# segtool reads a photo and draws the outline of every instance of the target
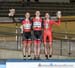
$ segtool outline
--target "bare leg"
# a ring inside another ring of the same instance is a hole
[[[30,60],[31,58],[31,41],[29,41],[27,47],[28,45],[28,56]]]
[[[37,55],[37,44],[35,40],[34,42],[34,59],[36,59]]]
[[[49,54],[47,52],[47,48],[46,44],[44,44],[45,54],[45,55]]]
[[[26,42],[24,40],[23,45],[23,56],[26,57]]]
[[[37,56],[39,60],[40,57],[40,43],[41,43],[39,39],[38,41],[38,45],[37,46],[38,50],[37,51]]]
[[[47,60],[48,58],[48,54],[47,43],[45,43],[44,46],[45,52],[45,56]]]
[[[52,42],[50,42],[49,45],[50,50],[49,53],[50,54],[49,57],[52,57],[53,48],[52,47]]]

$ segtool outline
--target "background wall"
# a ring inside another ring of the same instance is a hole
[[[41,2],[70,2],[70,0],[38,0]],[[1,1],[23,1],[21,0],[0,0]],[[31,0],[33,2],[36,0]],[[23,0],[26,1],[28,0]]]
[[[41,2],[70,2],[70,0],[38,0]]]

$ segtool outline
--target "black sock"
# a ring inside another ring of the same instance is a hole
[[[48,55],[45,55],[45,57],[48,57]]]
[[[28,57],[31,57],[31,55],[28,55]]]
[[[26,57],[26,55],[23,56]]]
[[[45,56],[48,60],[48,55],[46,55]]]
[[[52,55],[49,55],[49,57],[52,57]]]

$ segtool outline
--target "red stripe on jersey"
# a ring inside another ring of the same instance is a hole
[[[23,31],[26,32],[30,32],[31,30],[31,24],[30,20],[23,20],[22,24],[23,26]]]
[[[39,19],[33,18],[33,30],[42,30],[42,18],[40,17]]]
[[[52,31],[52,26],[53,24],[60,25],[60,21],[59,19],[56,23],[54,20],[48,20],[50,21],[44,20],[44,30],[47,30]]]

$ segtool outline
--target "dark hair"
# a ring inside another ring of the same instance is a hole
[[[46,12],[45,15],[48,14],[49,14],[50,17],[50,15],[49,12]],[[51,19],[51,17],[48,18]],[[44,18],[45,20],[47,19],[45,18]]]

